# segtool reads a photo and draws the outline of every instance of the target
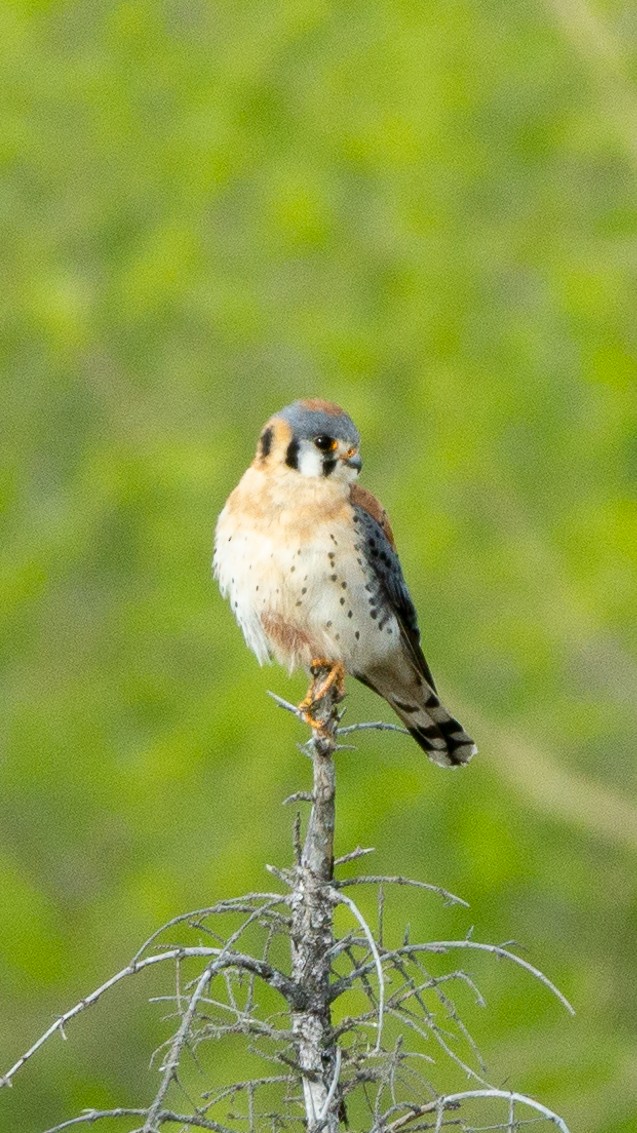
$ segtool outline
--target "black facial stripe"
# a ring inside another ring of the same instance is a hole
[[[262,434],[260,442],[260,455],[263,460],[265,460],[269,454],[271,450],[273,438],[273,431],[272,427],[268,427]]]
[[[323,475],[326,477],[330,475],[336,467],[337,463],[337,459],[326,459],[323,463]]]
[[[288,445],[286,453],[286,464],[293,469],[298,469],[298,459],[300,443],[297,439],[293,439]]]

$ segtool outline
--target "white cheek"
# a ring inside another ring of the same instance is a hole
[[[348,483],[352,483],[356,481],[358,477],[358,471],[345,463],[346,462],[339,461],[332,474],[333,478],[342,482]]]
[[[313,446],[304,446],[300,449],[298,467],[300,473],[305,476],[312,477],[320,477],[323,473],[323,463],[322,454]]]

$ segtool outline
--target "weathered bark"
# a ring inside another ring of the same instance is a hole
[[[329,890],[333,875],[335,809],[335,773],[333,757],[337,744],[337,692],[334,685],[313,709],[313,718],[322,726],[313,730],[313,738],[309,745],[313,764],[313,803],[306,836],[296,871],[292,899],[292,952],[293,978],[308,995],[303,1009],[293,1015],[293,1027],[298,1043],[298,1060],[303,1073],[303,1086],[308,1130],[312,1133],[336,1133],[339,1127],[338,1052],[332,1033],[329,1003],[330,950],[333,944],[333,901]],[[314,684],[319,683],[324,673],[317,673]]]

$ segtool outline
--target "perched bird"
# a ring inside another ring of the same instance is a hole
[[[325,687],[335,682],[342,693],[345,674],[351,674],[386,700],[430,759],[443,766],[464,765],[477,750],[471,738],[442,705],[421,647],[416,612],[405,583],[387,514],[374,496],[356,482],[362,466],[359,434],[351,419],[337,404],[317,399],[295,401],[270,418],[261,432],[255,458],[228,499],[217,521],[213,566],[223,597],[227,597],[247,643],[262,664],[273,657],[292,672],[299,667],[330,670]],[[309,697],[299,706],[312,723]]]

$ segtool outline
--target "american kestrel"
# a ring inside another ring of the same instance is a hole
[[[421,647],[416,612],[405,583],[387,514],[372,494],[356,482],[362,466],[358,431],[349,416],[334,403],[314,399],[297,401],[278,412],[263,426],[254,460],[226,502],[217,522],[213,566],[223,597],[227,597],[247,643],[261,663],[274,658],[293,672],[297,667],[330,669],[330,678],[342,689],[345,673],[351,674],[386,700],[430,759],[445,767],[465,764],[477,750],[474,742],[442,704]],[[308,698],[299,706],[311,721]]]

